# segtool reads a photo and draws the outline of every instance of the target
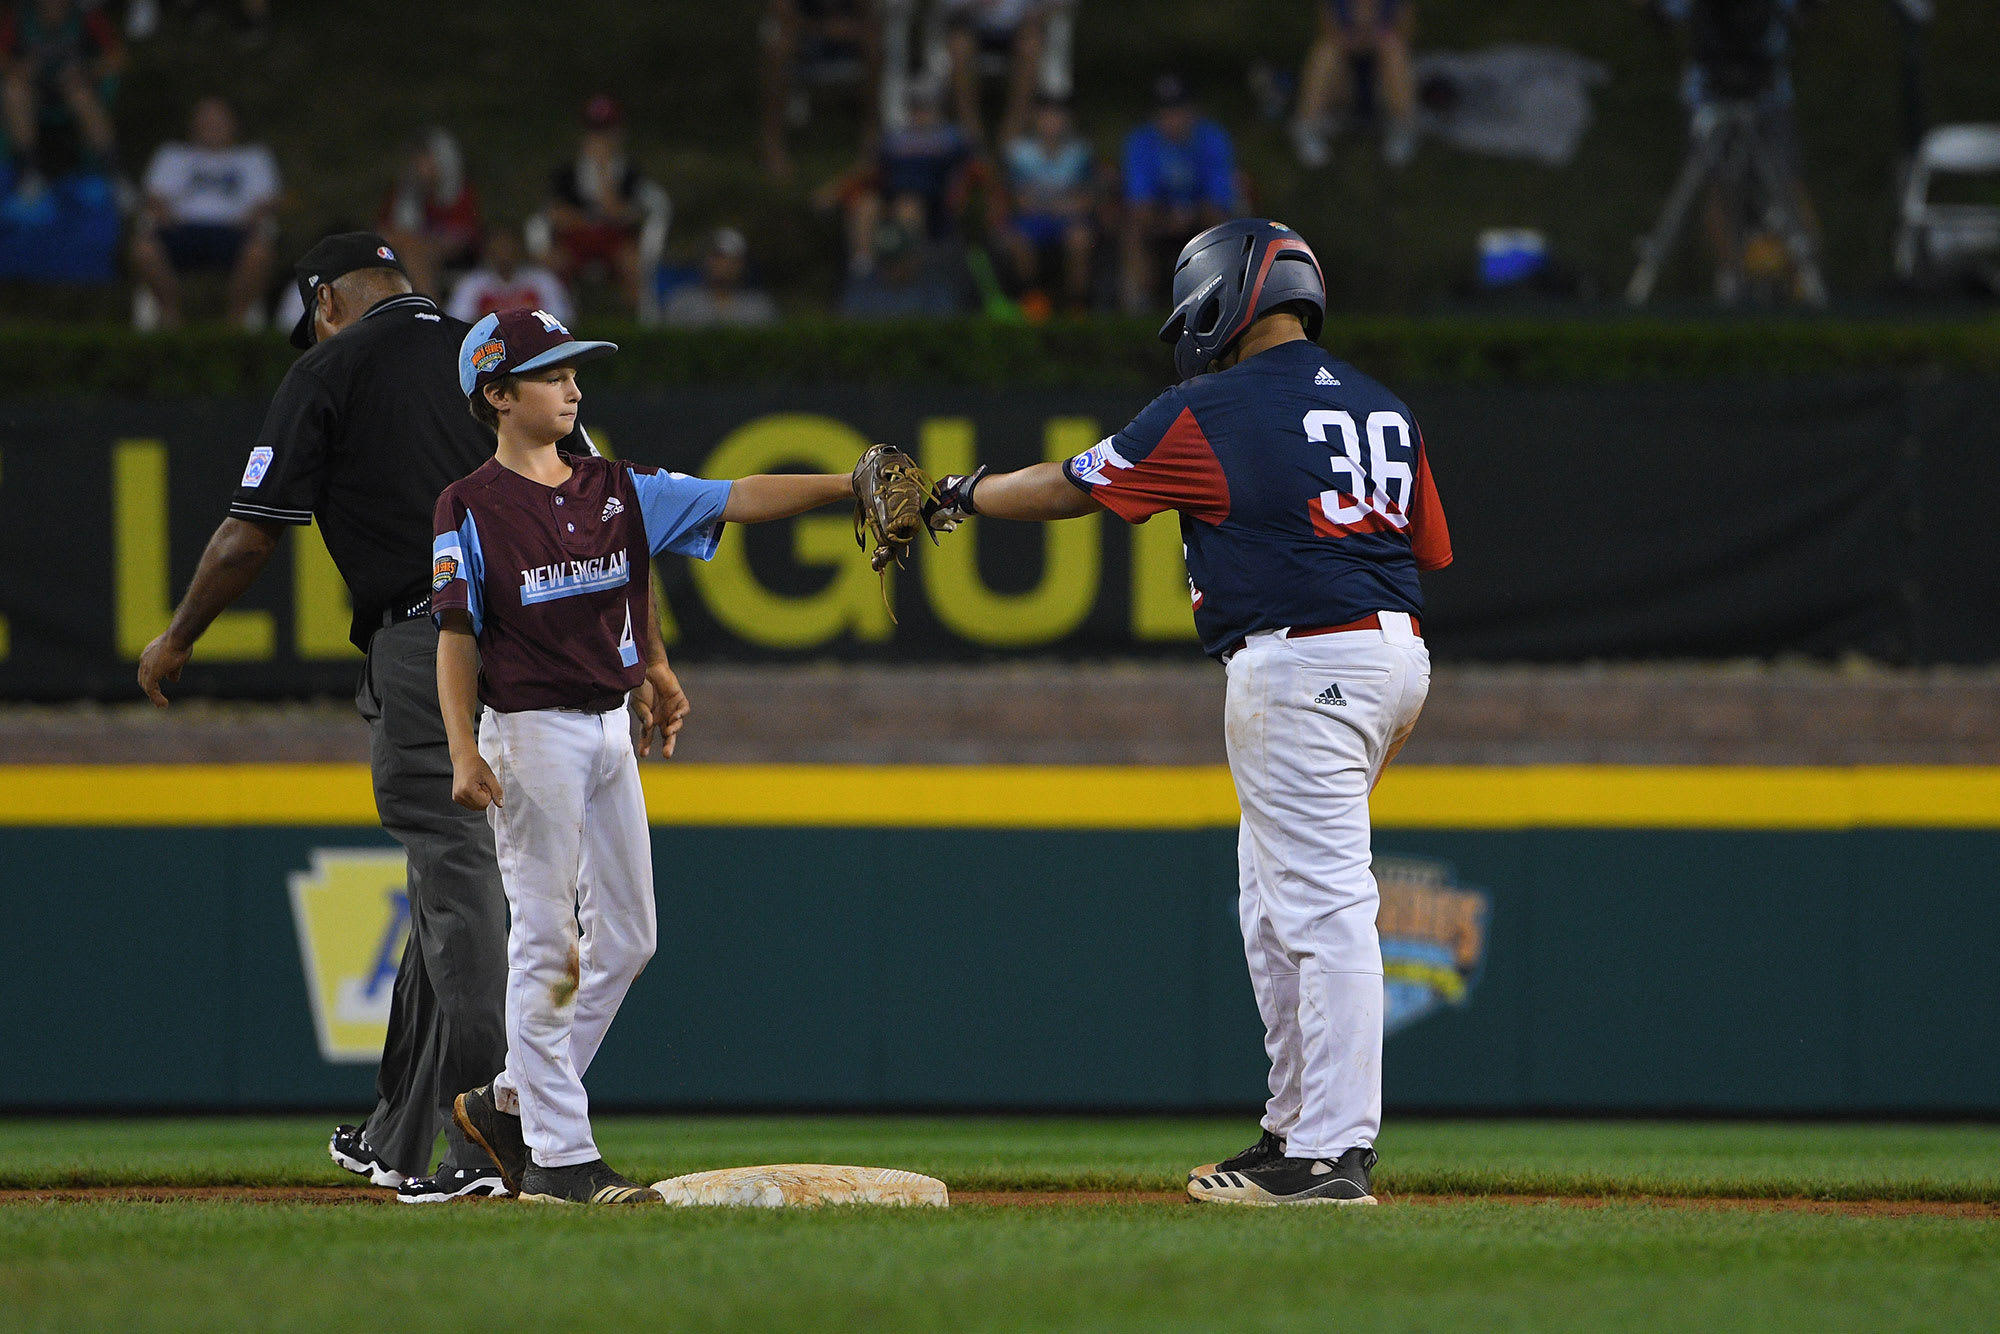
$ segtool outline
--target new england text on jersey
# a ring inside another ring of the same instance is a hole
[[[522,604],[526,605],[620,587],[629,582],[629,561],[626,551],[618,551],[605,556],[548,564],[520,571]]]

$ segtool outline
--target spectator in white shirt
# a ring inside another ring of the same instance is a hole
[[[136,274],[157,303],[161,324],[169,328],[181,322],[180,275],[201,271],[228,273],[228,316],[233,323],[243,323],[265,288],[272,264],[280,180],[274,155],[266,145],[239,143],[236,118],[228,102],[212,95],[198,102],[191,113],[190,142],[165,143],[153,156],[143,181],[145,208],[134,235],[133,258]]]
[[[546,267],[523,263],[523,248],[519,236],[507,227],[494,227],[487,233],[481,266],[466,273],[452,288],[447,313],[467,323],[475,323],[488,314],[523,308],[542,310],[566,325],[572,322],[571,295],[562,280]]]
[[[662,315],[666,324],[679,327],[762,326],[777,322],[776,306],[767,292],[742,286],[745,271],[747,244],[741,232],[727,227],[716,230],[702,264],[702,280],[676,290]]]

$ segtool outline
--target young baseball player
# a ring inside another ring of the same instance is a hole
[[[1315,345],[1326,303],[1318,261],[1299,234],[1268,220],[1246,219],[1217,225],[1186,244],[1174,272],[1174,313],[1162,331],[1182,378],[1121,431],[1077,457],[1002,475],[949,477],[940,482],[931,526],[946,530],[970,515],[1049,521],[1107,509],[1133,523],[1165,510],[1178,511],[1198,630],[1206,651],[1227,665],[1225,743],[1240,805],[1238,908],[1253,988],[1266,1031],[1270,1094],[1259,1142],[1230,1160],[1193,1169],[1188,1190],[1199,1201],[1244,1204],[1369,1204],[1380,1109],[1383,985],[1367,803],[1372,786],[1413,728],[1430,686],[1418,573],[1450,563],[1450,542],[1421,438],[1408,408],[1385,388]]]
[[[616,352],[614,343],[580,341],[544,311],[515,310],[483,318],[463,340],[458,373],[472,413],[496,433],[495,457],[442,492],[436,507],[432,609],[440,628],[436,676],[452,761],[454,801],[489,812],[509,907],[506,1068],[491,1085],[458,1097],[454,1120],[493,1158],[508,1189],[528,1200],[612,1203],[659,1202],[604,1163],[592,1138],[583,1078],[628,988],[655,951],[656,922],[648,827],[625,700],[637,690],[644,754],[657,733],[668,755],[689,708],[660,645],[649,597],[649,559],[662,550],[709,559],[725,523],[786,518],[852,496],[846,475],[766,475],[714,482],[555,448],[576,422],[578,365]]]

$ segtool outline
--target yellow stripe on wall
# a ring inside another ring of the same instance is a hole
[[[2000,829],[2000,767],[1890,767],[1806,768],[1583,766],[1478,767],[1406,766],[1392,770],[1374,796],[1374,820],[1379,827],[1457,829],[1608,828],[1827,830],[1869,827]],[[1228,770],[1218,767],[647,765],[642,770],[652,824],[668,826],[924,827],[1019,829],[1197,829],[1232,826],[1238,813]],[[373,825],[376,819],[367,767],[335,764],[0,766],[0,826],[100,826]]]

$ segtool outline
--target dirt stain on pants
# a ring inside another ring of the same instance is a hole
[[[559,1008],[571,1005],[575,999],[580,985],[580,957],[578,943],[571,941],[563,976],[549,986],[549,997],[552,1004]]]

